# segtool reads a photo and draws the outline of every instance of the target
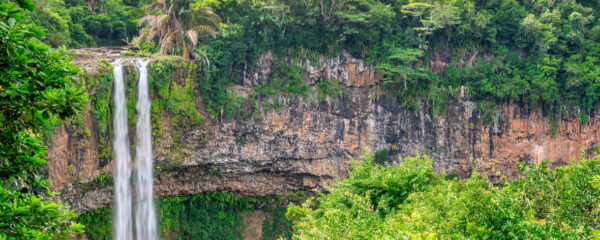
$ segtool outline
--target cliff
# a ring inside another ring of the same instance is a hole
[[[379,76],[373,66],[367,64],[362,60],[344,54],[338,57],[316,61],[305,60],[298,62],[305,70],[302,74],[303,83],[311,86],[307,96],[291,96],[280,94],[274,98],[263,97],[260,102],[281,104],[280,109],[264,109],[259,116],[241,120],[214,119],[207,116],[201,99],[192,99],[203,120],[196,124],[183,124],[171,119],[174,115],[167,112],[156,119],[155,130],[159,132],[154,139],[155,182],[154,194],[159,197],[217,191],[231,192],[243,197],[260,197],[280,195],[301,190],[322,189],[338,177],[344,177],[350,168],[351,159],[360,159],[363,148],[371,152],[387,150],[390,163],[399,157],[420,154],[432,156],[436,170],[447,173],[455,172],[462,177],[468,177],[474,169],[496,183],[518,177],[518,162],[535,163],[548,159],[551,167],[563,165],[580,155],[581,149],[588,152],[600,139],[600,117],[590,117],[586,125],[581,125],[576,112],[566,114],[554,122],[545,117],[541,111],[530,111],[512,103],[505,104],[492,123],[482,121],[479,112],[462,90],[448,105],[447,112],[434,114],[426,105],[421,109],[406,109],[394,98],[387,96],[378,90]],[[80,127],[91,130],[86,134],[76,134],[78,129],[66,124],[57,128],[48,150],[48,176],[53,190],[61,193],[61,199],[82,213],[111,205],[113,187],[106,174],[111,172],[113,164],[109,154],[102,158],[102,132],[90,106],[80,121]],[[246,99],[253,88],[270,79],[272,54],[264,53],[255,65],[246,64],[242,72],[242,82],[230,88]],[[341,84],[340,94],[319,97],[315,89],[318,81],[331,79]],[[173,74],[175,83],[184,86],[194,71],[184,61]],[[88,88],[91,95],[95,94],[97,85]],[[92,76],[111,71],[99,69]],[[136,75],[130,68],[127,75]],[[129,86],[135,86],[135,81],[129,81]],[[199,88],[192,82],[191,89]]]

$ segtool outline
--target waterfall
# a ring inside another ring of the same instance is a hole
[[[139,59],[135,63],[139,78],[136,109],[138,113],[136,128],[136,146],[135,163],[136,167],[137,207],[135,213],[136,238],[142,240],[158,240],[157,229],[157,219],[153,199],[152,147],[151,139],[150,104],[148,89],[148,76],[147,67],[150,60]],[[130,167],[130,152],[128,136],[128,122],[127,109],[123,79],[124,75],[122,60],[118,59],[113,63],[114,89],[114,116],[113,120],[114,130],[114,136],[113,147],[115,151],[114,184],[115,193],[114,214],[113,219],[115,240],[132,240],[133,235],[132,224],[132,201],[130,185],[131,172]]]
[[[152,131],[150,117],[150,102],[148,90],[148,76],[147,67],[150,60],[146,60],[138,59],[135,64],[139,76],[136,109],[138,113],[138,117],[136,125],[136,148],[135,161],[137,173],[136,181],[137,193],[136,225],[136,231],[137,239],[144,240],[157,240],[157,226],[156,213],[153,200],[153,184],[152,161],[152,150],[151,137]]]
[[[125,95],[125,90],[123,80],[123,67],[120,58],[113,63],[114,89],[114,117],[113,119],[114,133],[113,147],[115,152],[115,158],[116,164],[114,168],[114,197],[115,197],[113,222],[114,224],[114,240],[132,240],[132,219],[130,183],[130,177],[131,173],[130,166],[130,153],[128,135],[127,111]]]

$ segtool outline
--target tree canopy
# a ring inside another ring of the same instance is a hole
[[[407,1],[369,0],[159,0],[106,0],[100,1],[66,0],[36,1],[39,20],[33,20],[47,29],[48,35],[44,41],[55,46],[88,46],[133,43],[146,53],[172,54],[195,58],[207,63],[201,90],[212,115],[222,112],[241,112],[233,109],[240,105],[226,88],[241,80],[240,64],[254,61],[262,52],[271,51],[280,57],[302,58],[329,57],[345,52],[374,64],[383,77],[378,86],[389,95],[396,96],[406,108],[429,109],[444,112],[446,101],[455,96],[460,86],[467,86],[467,97],[477,102],[484,119],[490,120],[501,104],[511,100],[532,110],[540,109],[558,118],[566,107],[576,107],[583,124],[593,114],[600,99],[600,68],[598,64],[600,44],[600,2],[591,0],[584,1],[556,0],[549,1],[501,0],[480,1],[472,0]],[[139,33],[138,41],[131,40]],[[403,59],[403,53],[411,60]]]
[[[600,193],[598,186],[599,154],[591,159],[574,159],[571,165],[550,170],[546,161],[536,165],[519,165],[525,176],[499,187],[493,186],[476,172],[468,179],[460,180],[450,175],[438,175],[432,168],[431,158],[424,156],[408,157],[387,166],[375,164],[374,155],[366,154],[363,162],[355,162],[348,178],[340,181],[330,188],[328,193],[319,193],[317,197],[309,200],[300,205],[290,205],[286,216],[293,221],[295,233],[293,239],[586,239],[594,235],[599,226],[597,220],[600,214],[597,210]]]

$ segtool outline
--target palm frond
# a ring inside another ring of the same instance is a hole
[[[138,37],[140,43],[144,43],[145,42],[144,37],[146,33],[146,31],[145,31],[146,29],[141,29]]]
[[[167,54],[172,50],[175,44],[176,39],[175,34],[174,32],[170,32],[172,33],[170,34],[161,41],[160,46],[160,54],[166,55]]]
[[[144,41],[147,42],[151,41],[153,38],[157,36],[158,32],[156,28],[150,28],[147,36]]]
[[[216,28],[219,24],[222,21],[220,17],[211,10],[207,8],[203,7],[202,8],[195,10],[190,13],[191,17],[191,21],[190,22],[192,26],[197,25],[210,25]]]
[[[196,25],[198,26],[194,26],[192,29],[198,33],[206,33],[210,34],[213,38],[215,38],[217,33],[214,29],[214,28],[208,25]]]
[[[208,16],[194,16],[191,21],[188,22],[188,26],[204,25],[208,25],[216,29],[218,28],[220,23],[221,23],[220,18],[216,18]]]
[[[138,26],[142,26],[143,23],[148,22],[150,24],[155,21],[157,16],[152,15],[149,15],[145,16],[139,19],[138,24]]]
[[[156,26],[153,27],[160,29],[164,29],[163,28],[168,21],[169,20],[169,16],[165,14],[157,16],[155,22],[156,20]]]
[[[194,30],[189,30],[187,31],[186,32],[186,36],[189,40],[193,48],[194,47],[195,47],[197,43],[198,39],[198,33]]]
[[[210,61],[206,54],[204,49],[202,48],[195,48],[195,52],[194,50],[193,55],[197,60],[200,56],[202,58],[202,62],[208,66],[210,69]]]
[[[159,53],[166,54],[181,51],[184,58],[189,59],[190,55],[197,56],[193,49],[198,44],[200,37],[210,35],[215,39],[221,18],[209,8],[203,7],[191,11],[189,7],[190,1],[186,0],[158,0],[146,7],[147,16],[142,17],[139,21],[139,26],[144,26],[140,31],[140,40],[147,42],[152,41],[158,37]],[[205,54],[201,54],[205,62],[209,62]]]
[[[158,0],[146,6],[146,14],[149,15],[155,10],[159,10],[164,9],[166,5],[164,1],[165,0]]]

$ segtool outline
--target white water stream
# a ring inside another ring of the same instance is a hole
[[[130,180],[131,171],[130,168],[130,152],[128,136],[128,123],[127,110],[124,85],[123,80],[124,71],[120,58],[113,63],[114,91],[114,116],[113,120],[114,132],[113,148],[115,152],[115,160],[116,164],[114,168],[114,195],[115,199],[114,206],[114,240],[132,240],[132,218]]]
[[[148,76],[147,67],[150,59],[137,59],[134,64],[138,72],[138,76],[136,109],[138,114],[136,126],[136,151],[135,156],[137,204],[135,214],[136,238],[140,240],[158,240],[157,229],[157,220],[153,197],[152,148],[151,137],[152,131],[150,117],[150,108],[151,104],[148,91]],[[115,153],[114,184],[115,193],[114,214],[113,219],[115,240],[133,240],[132,217],[131,171],[130,164],[131,159],[128,135],[128,127],[127,104],[125,95],[124,76],[124,71],[121,58],[113,62],[114,90],[114,137],[113,146]]]
[[[138,240],[157,240],[157,223],[156,212],[153,199],[152,147],[151,138],[152,131],[150,117],[150,110],[151,104],[148,91],[148,76],[147,67],[150,60],[138,59],[135,64],[139,76],[136,107],[138,114],[138,118],[136,124],[136,150],[135,161],[137,173],[136,176],[137,198],[136,219],[136,235]]]

